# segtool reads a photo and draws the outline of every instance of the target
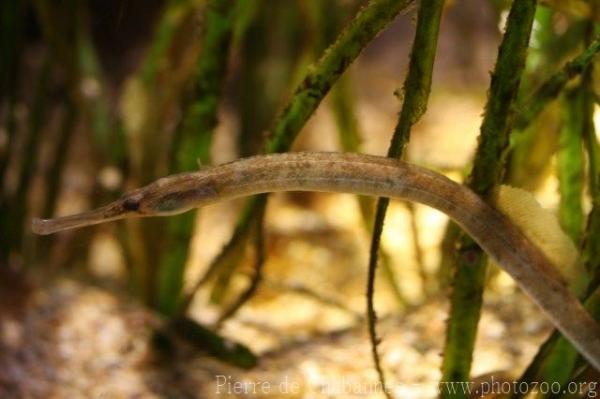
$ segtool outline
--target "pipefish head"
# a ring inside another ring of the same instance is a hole
[[[133,217],[156,216],[167,216],[182,213],[209,201],[217,195],[210,182],[205,182],[194,179],[191,174],[183,174],[160,179],[145,187],[127,193],[117,200],[99,208],[78,214],[50,219],[32,219],[32,229],[34,233],[44,235],[70,229],[82,227]]]
[[[135,215],[139,206],[139,201],[134,192],[125,195],[118,200],[101,207],[88,211],[77,214],[49,219],[44,219],[34,218],[32,222],[32,231],[37,234],[46,235],[66,230],[98,224],[121,219]]]
[[[163,178],[141,189],[133,192],[123,197],[123,208],[137,213],[141,216],[166,216],[179,214],[213,201],[218,196],[213,183],[210,179],[200,177],[195,173],[185,173]]]

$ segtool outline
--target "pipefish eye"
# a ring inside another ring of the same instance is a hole
[[[135,211],[139,210],[140,204],[140,203],[138,199],[129,197],[124,200],[123,205],[123,209],[127,211]]]

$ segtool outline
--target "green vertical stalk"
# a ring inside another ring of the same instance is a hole
[[[430,91],[441,18],[444,4],[444,0],[422,0],[419,9],[415,36],[412,48],[408,72],[403,86],[404,98],[399,120],[394,132],[388,151],[388,157],[400,158],[409,139],[412,126],[419,120],[426,110]],[[379,341],[376,331],[376,314],[374,300],[375,278],[381,237],[385,216],[389,202],[389,198],[380,198],[377,204],[369,257],[367,285],[366,291],[367,299],[367,314],[373,359],[381,383],[385,388],[385,377],[380,362],[377,346]]]
[[[344,76],[337,83],[333,88],[331,94],[332,109],[337,127],[339,137],[342,150],[348,152],[359,152],[362,140],[358,122],[355,114],[353,96],[350,80]]]
[[[598,195],[594,198],[592,210],[589,214],[585,236],[583,252],[583,257],[587,271],[594,281],[600,282],[600,195]]]
[[[554,32],[554,18],[555,12],[552,8],[541,5],[537,8],[535,18],[534,28],[531,35],[531,47],[526,62],[525,73],[527,77],[521,84],[520,92],[529,92],[531,88],[531,84],[537,84],[536,76],[546,76],[552,66],[550,59],[552,56],[552,47],[555,43],[557,35]]]
[[[139,72],[139,76],[147,87],[153,87],[156,83],[157,76],[161,68],[161,63],[165,58],[167,52],[172,43],[172,40],[178,28],[183,17],[192,5],[193,1],[189,0],[171,0],[166,3],[164,12],[159,21],[150,46],[141,66]]]
[[[5,119],[1,122],[5,128],[6,140],[4,147],[0,149],[0,235],[0,267],[8,260],[9,230],[6,225],[13,216],[9,210],[9,199],[4,191],[5,173],[16,136],[16,128],[15,107],[17,99],[17,84],[19,80],[21,59],[20,54],[21,27],[19,23],[21,11],[21,2],[17,0],[7,0],[0,3],[0,25],[3,31],[0,37],[0,82],[0,106],[5,109]]]
[[[266,200],[266,196],[257,196],[250,199],[246,206],[243,210],[233,234],[231,238],[201,278],[195,284],[193,288],[185,298],[182,307],[182,313],[185,313],[193,298],[193,294],[202,286],[207,282],[214,277],[218,270],[217,265],[225,269],[233,269],[238,262],[245,244],[248,237],[247,232],[251,224],[254,220],[254,209],[262,210],[266,204],[259,203]],[[212,295],[220,296],[224,294],[219,290],[213,290]],[[218,302],[220,297],[210,299]]]
[[[546,109],[539,118],[535,118],[532,123],[520,131],[516,128],[511,135],[511,148],[507,162],[506,183],[531,191],[535,190],[549,171],[548,157],[555,151],[558,134],[558,127],[559,113],[552,110]],[[553,46],[556,41],[557,35],[554,30],[555,13],[552,8],[541,6],[537,8],[534,23],[534,28],[531,35],[531,46],[529,50],[520,90],[519,100],[533,92],[540,84],[540,78],[549,76],[558,66],[553,56],[555,48]]]
[[[593,113],[594,99],[592,89],[591,73],[587,73],[583,86],[583,90],[585,90],[585,106],[584,110],[586,123],[584,126],[584,138],[588,154],[589,168],[588,172],[589,176],[590,193],[592,196],[592,208],[587,220],[587,226],[585,231],[583,249],[583,258],[586,269],[590,276],[595,276],[596,280],[600,280],[600,160],[598,156],[598,147],[593,120]]]
[[[210,160],[210,150],[213,132],[218,122],[217,115],[220,98],[226,75],[236,4],[236,0],[209,0],[206,5],[202,35],[201,53],[198,58],[194,78],[194,98],[185,111],[177,145],[174,149],[176,162],[170,173],[196,169],[198,162],[208,164]],[[168,220],[166,229],[167,243],[162,252],[163,256],[159,262],[158,279],[158,310],[170,316],[176,312],[181,304],[185,264],[196,218],[195,211]]]
[[[196,5],[192,0],[170,0],[165,5],[144,58],[138,70],[128,81],[128,85],[123,98],[127,100],[128,90],[135,92],[135,98],[146,107],[143,122],[133,125],[126,123],[122,124],[127,137],[139,141],[128,148],[130,174],[132,179],[140,185],[153,180],[159,175],[168,172],[167,161],[170,155],[165,149],[165,138],[161,133],[161,124],[168,97],[174,89],[167,84],[159,85],[162,73],[171,66],[169,50],[173,47],[173,41],[182,23]],[[165,234],[167,224],[175,229],[177,221],[144,220],[128,222],[120,233],[126,257],[131,265],[130,280],[133,291],[147,305],[156,307],[158,300],[158,264],[163,255],[173,258],[182,257],[181,253],[174,251],[168,255],[162,248],[168,245]],[[178,237],[178,232],[171,233]],[[125,123],[128,117],[124,115]]]
[[[468,181],[469,187],[479,194],[484,196],[488,194],[493,187],[501,181],[504,167],[504,155],[509,143],[509,137],[511,126],[511,108],[518,93],[522,73],[524,68],[529,40],[536,8],[536,0],[520,0],[513,2],[507,21],[506,29],[499,51],[492,78],[473,168]],[[463,235],[460,241],[457,257],[451,297],[451,306],[442,369],[442,381],[468,381],[481,306],[487,258],[481,250],[469,236]],[[443,391],[441,397],[457,397],[447,391]]]
[[[560,132],[559,141],[559,148],[557,156],[557,174],[559,182],[560,203],[559,208],[559,220],[562,228],[575,242],[579,244],[583,230],[583,209],[582,205],[584,177],[583,142],[582,136],[584,100],[580,88],[566,92],[563,98],[563,125]]]
[[[264,132],[270,128],[277,113],[280,99],[289,97],[294,87],[292,81],[297,81],[294,76],[298,70],[304,70],[298,60],[304,52],[306,31],[301,21],[301,4],[304,0],[276,2],[265,8],[260,0],[247,0],[242,8],[245,14],[252,13],[254,17],[252,23],[247,26],[241,45],[241,58],[242,62],[238,102],[240,117],[240,133],[238,141],[241,156],[248,156],[261,152],[264,145]],[[253,6],[259,9],[252,12]]]
[[[139,145],[130,148],[132,174],[138,184],[145,184],[174,168],[174,149],[179,147],[177,142],[171,144],[171,152],[165,150],[166,139],[161,133],[160,125],[164,114],[164,108],[168,106],[168,101],[173,89],[167,84],[161,85],[161,79],[166,71],[174,72],[170,61],[172,57],[169,52],[173,46],[173,42],[183,22],[196,5],[195,1],[187,0],[171,0],[166,3],[145,57],[136,74],[129,81],[132,87],[139,87],[141,102],[145,103],[145,119],[136,130],[126,132],[132,138],[138,136]]]
[[[60,130],[58,141],[55,148],[55,158],[48,172],[47,183],[48,191],[45,200],[42,214],[50,216],[54,214],[59,193],[61,176],[67,159],[68,147],[75,129],[75,123],[77,118],[76,109],[72,101],[66,100],[64,110],[65,113]]]
[[[256,249],[255,262],[255,272],[252,277],[249,285],[235,301],[224,311],[217,321],[217,326],[221,325],[226,320],[231,317],[253,296],[262,280],[263,276],[263,267],[265,259],[264,226],[264,214],[257,215],[255,227],[254,242],[254,246]],[[264,212],[265,208],[264,207],[260,209]]]
[[[542,142],[555,141],[550,138],[556,129],[558,144],[558,157],[557,168],[560,184],[561,199],[560,208],[561,223],[564,229],[577,244],[581,235],[583,216],[581,205],[583,181],[583,176],[581,124],[584,112],[578,108],[584,103],[579,88],[569,90],[562,95],[557,105],[561,107],[562,112],[546,112],[542,118],[537,118],[521,132],[511,158],[511,168],[526,179],[531,175],[523,171],[534,169],[530,163],[533,158],[547,165],[551,155],[548,151],[543,158],[535,155],[535,151],[540,148]],[[557,334],[553,334],[553,338],[540,347],[538,354],[524,376],[530,380],[534,378],[556,383],[565,383],[569,378],[577,360],[577,353],[568,342]],[[554,66],[550,62],[556,52],[555,48],[556,38],[553,27],[553,11],[544,7],[539,7],[536,19],[538,26],[536,30],[541,47],[530,53],[528,65],[535,64],[528,76],[533,76],[540,71],[544,72]],[[550,130],[548,125],[553,126],[552,120],[549,124],[547,119],[553,117],[562,121],[562,127]],[[543,16],[543,25],[537,17],[541,12]],[[538,62],[530,62],[532,54]],[[554,145],[547,150],[555,151]],[[523,87],[522,92],[527,90]],[[521,156],[516,158],[517,153]]]
[[[205,163],[210,162],[210,150],[213,131],[218,122],[217,116],[220,99],[227,71],[227,66],[236,6],[236,0],[208,0],[203,18],[204,23],[201,35],[201,53],[198,57],[193,79],[194,89],[193,99],[184,112],[180,135],[180,140],[176,149],[176,164],[170,172],[186,170],[197,168],[198,162]]]
[[[283,152],[288,150],[300,131],[332,86],[346,69],[356,58],[364,47],[376,37],[395,17],[402,10],[411,4],[411,0],[372,0],[367,6],[363,8],[338,37],[336,41],[308,71],[302,82],[277,120],[267,139],[266,152]],[[236,243],[245,241],[239,238],[246,236],[252,223],[245,223],[243,218],[236,229],[236,233],[229,244],[225,246],[225,250],[232,251]],[[255,214],[260,213],[259,209],[267,204],[265,200],[250,202],[243,214],[253,218]],[[214,275],[216,269],[221,269],[222,265],[221,261],[227,257],[219,255],[209,267],[205,275]],[[208,280],[203,277],[189,295],[193,295],[199,283]],[[186,299],[186,303],[191,303],[190,299]]]
[[[599,150],[594,123],[594,107],[595,103],[590,74],[589,71],[584,76],[584,81],[582,84],[583,109],[582,107],[583,119],[583,136],[584,144],[588,158],[588,184],[591,197],[594,199],[600,197],[600,157]]]
[[[19,81],[20,69],[20,49],[21,27],[19,23],[22,3],[17,0],[5,0],[0,5],[0,25],[4,31],[0,37],[0,76],[0,103],[6,111],[5,120],[2,122],[6,129],[7,140],[3,149],[0,149],[0,183],[0,203],[3,201],[2,196],[2,190],[4,179],[4,173],[8,163],[8,159],[15,135],[15,119],[14,110],[17,93],[17,82]]]
[[[113,128],[111,122],[108,97],[106,92],[107,87],[93,41],[88,26],[87,14],[82,10],[77,22],[76,42],[77,68],[80,74],[80,81],[88,80],[96,82],[100,89],[97,94],[88,98],[80,98],[83,111],[90,128],[94,142],[97,147],[96,152],[101,161],[106,161],[116,165],[120,165],[125,157],[124,139],[121,131]]]
[[[588,154],[588,163],[589,189],[592,200],[592,209],[587,219],[587,226],[583,234],[582,258],[586,269],[592,277],[588,283],[587,292],[581,296],[585,306],[596,318],[600,318],[598,307],[594,300],[594,293],[600,284],[599,274],[600,266],[600,194],[598,187],[600,177],[598,173],[597,141],[595,135],[593,119],[594,95],[593,97],[592,64],[584,68],[581,83],[575,88],[566,93],[565,99],[572,102],[565,104],[566,116],[564,134],[579,136],[575,138],[568,136],[563,139],[568,143],[574,141],[580,144],[582,139]],[[567,382],[572,374],[579,356],[577,352],[556,330],[540,348],[535,357],[519,380],[528,383],[535,380],[555,381],[563,384]],[[561,171],[559,166],[559,177],[562,173],[566,185],[570,181],[570,177],[575,178],[575,186],[583,184],[583,173],[572,176],[568,170]],[[574,156],[566,158],[576,158],[573,167],[577,170],[579,166],[576,157],[581,157],[581,147],[577,148],[576,144],[572,144]],[[574,215],[579,212],[580,202],[574,198]],[[562,169],[569,167],[568,162],[562,160]],[[561,194],[561,206],[566,206],[570,203],[563,200]],[[588,33],[587,42],[591,41],[591,28]],[[523,395],[514,394],[512,398],[519,398]],[[577,190],[565,190],[568,194]],[[566,157],[564,148],[562,158]],[[594,26],[589,21],[588,26]],[[573,229],[576,235],[577,230]]]
[[[29,120],[30,122],[26,139],[23,150],[19,173],[19,177],[14,194],[8,198],[6,209],[10,209],[10,215],[0,221],[0,253],[7,257],[12,253],[22,253],[22,247],[27,206],[27,199],[32,179],[37,168],[38,152],[41,142],[41,137],[43,133],[43,123],[46,117],[47,105],[47,92],[52,66],[51,56],[45,55],[40,74],[37,79],[31,112]]]

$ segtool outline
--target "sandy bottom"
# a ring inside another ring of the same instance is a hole
[[[279,338],[279,348],[262,353],[259,365],[251,370],[241,370],[182,347],[174,358],[167,359],[156,354],[147,342],[153,327],[160,323],[156,316],[130,300],[107,289],[84,284],[68,278],[61,278],[42,287],[29,287],[29,295],[19,311],[3,312],[0,333],[0,398],[167,398],[280,397],[315,398],[340,397],[380,397],[363,320],[342,330],[307,334],[290,338],[283,330],[248,320],[248,315],[230,321],[224,331],[252,344],[252,337]],[[380,323],[380,333],[383,338],[380,348],[390,388],[396,397],[436,397],[447,307],[445,301],[432,299],[401,316],[386,316]],[[474,360],[474,375],[492,373],[499,378],[509,372],[516,373],[523,369],[547,334],[549,326],[525,298],[517,295],[510,301],[485,304]],[[258,348],[252,348],[260,353],[260,340],[256,339]]]

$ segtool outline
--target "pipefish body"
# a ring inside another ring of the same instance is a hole
[[[382,157],[345,153],[283,153],[246,158],[222,165],[204,168],[200,171],[178,174],[162,178],[144,187],[125,194],[119,199],[105,206],[80,214],[52,219],[33,219],[32,228],[35,233],[45,234],[132,217],[166,216],[181,213],[197,207],[233,198],[268,192],[291,191],[313,191],[350,193],[407,200],[421,203],[442,211],[458,224],[506,271],[510,274],[525,293],[540,307],[563,334],[596,369],[600,370],[600,327],[569,290],[561,275],[542,252],[506,217],[466,187],[432,171],[400,161]]]

